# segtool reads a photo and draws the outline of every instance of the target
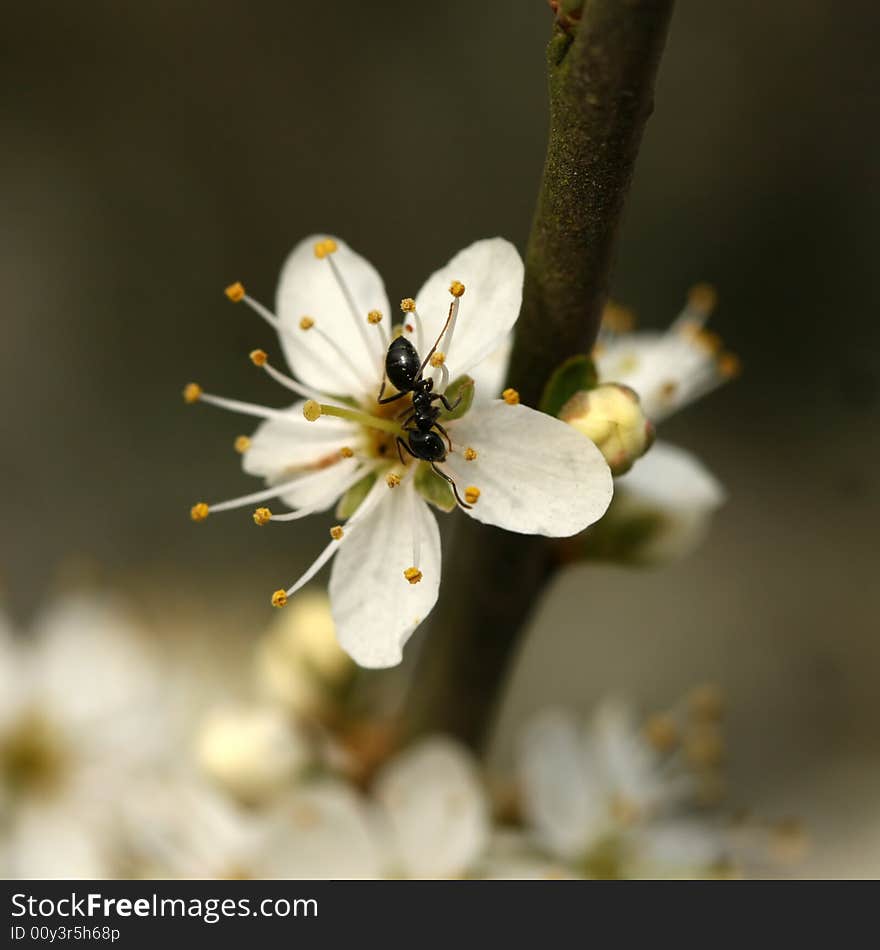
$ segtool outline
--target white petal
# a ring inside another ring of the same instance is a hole
[[[403,752],[383,769],[376,781],[375,792],[378,801],[384,806],[400,871],[410,878],[437,878],[461,876],[473,866],[487,846],[489,837],[489,813],[487,800],[479,780],[475,761],[465,748],[445,737],[432,737]]]
[[[339,239],[332,260],[315,258],[314,245],[326,236],[313,235],[300,242],[289,255],[282,270],[277,293],[277,314],[283,329],[281,340],[289,364],[295,375],[305,383],[321,391],[338,395],[375,395],[381,381],[381,368],[384,357],[383,337],[378,327],[366,323],[369,310],[379,310],[384,316],[384,326],[389,327],[391,314],[382,278],[371,264]],[[336,267],[350,290],[357,312],[353,315],[331,267]],[[302,316],[312,316],[316,327],[333,341],[334,347],[313,330],[302,331],[299,326]]]
[[[488,851],[480,863],[480,878],[496,880],[542,880],[575,879],[572,869],[561,862],[553,861],[537,851],[533,842],[527,835],[517,831],[505,829],[493,832]]]
[[[622,516],[648,514],[659,517],[657,528],[639,549],[638,556],[645,561],[664,562],[679,559],[688,555],[701,543],[708,531],[712,515],[725,502],[725,493],[722,485],[693,454],[659,440],[631,470],[617,482],[617,498]]]
[[[527,723],[520,741],[518,764],[525,815],[539,842],[553,854],[565,860],[578,859],[593,842],[599,838],[607,826],[607,800],[595,768],[585,754],[581,730],[571,717],[559,710],[545,710]]]
[[[466,289],[460,301],[460,309],[452,343],[447,354],[447,364],[452,377],[466,373],[500,347],[517,319],[521,304],[524,267],[516,248],[509,242],[501,238],[479,240],[458,253],[442,268],[431,275],[416,297],[417,310],[424,328],[424,345],[426,352],[437,337],[446,319],[452,298],[449,291],[450,284],[456,280],[462,282]]]
[[[482,405],[500,397],[506,377],[513,341],[513,336],[511,332],[500,346],[467,372],[475,381],[474,405]]]
[[[356,793],[339,781],[325,780],[309,786],[300,786],[275,813],[275,833],[265,855],[263,871],[267,877],[285,879],[367,879],[381,877],[383,857],[376,828],[364,803]]]
[[[467,486],[476,486],[480,492],[479,499],[468,513],[477,520],[520,533],[565,537],[578,533],[600,518],[608,507],[613,491],[611,474],[606,461],[593,443],[570,426],[554,418],[524,406],[495,401],[487,406],[477,408],[449,426],[455,450],[444,464],[457,480],[461,494]],[[474,461],[465,461],[461,454],[468,446],[478,453]]]
[[[249,474],[262,477],[272,484],[294,477],[297,471],[305,467],[313,466],[326,458],[331,458],[344,446],[352,447],[359,433],[356,425],[345,420],[324,416],[313,422],[306,420],[301,412],[306,401],[299,401],[287,410],[289,418],[268,420],[260,424],[251,438],[250,446],[243,456],[243,469]]]
[[[340,645],[361,666],[375,668],[393,666],[401,662],[403,645],[435,605],[439,589],[441,556],[439,532],[435,518],[424,501],[409,494],[415,491],[410,479],[395,489],[387,489],[388,495],[358,526],[349,539],[344,540],[334,562],[329,588],[333,616]],[[404,570],[413,565],[412,554],[413,517],[419,538],[421,581],[411,585],[404,576]]]

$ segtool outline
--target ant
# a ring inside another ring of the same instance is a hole
[[[473,507],[463,501],[453,478],[438,468],[436,463],[446,461],[447,453],[444,438],[451,452],[452,444],[446,429],[437,421],[441,411],[434,403],[439,400],[447,411],[453,411],[462,399],[461,395],[452,405],[443,394],[433,392],[434,379],[424,377],[423,372],[434,354],[451,321],[454,308],[453,302],[444,326],[427,356],[421,361],[415,346],[402,335],[393,340],[389,346],[385,360],[385,373],[377,399],[380,405],[389,404],[412,393],[412,406],[401,423],[407,438],[396,437],[397,449],[401,462],[405,464],[402,448],[417,460],[429,462],[433,470],[451,486],[457,503],[464,509]],[[382,398],[388,379],[398,391],[395,395]]]

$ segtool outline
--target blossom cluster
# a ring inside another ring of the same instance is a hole
[[[28,641],[15,636],[6,623],[2,632],[3,709],[0,718],[0,866],[5,877],[20,878],[500,878],[717,877],[739,872],[743,862],[742,832],[714,809],[720,789],[723,748],[720,694],[702,688],[672,709],[642,721],[621,701],[605,701],[585,724],[561,710],[543,710],[523,726],[514,773],[491,777],[471,752],[449,737],[436,735],[402,748],[390,723],[355,713],[347,701],[357,668],[337,644],[326,596],[312,593],[281,615],[256,648],[252,696],[230,702],[231,682],[208,685],[196,663],[172,662],[117,603],[105,597],[76,596],[59,602],[37,621]]]

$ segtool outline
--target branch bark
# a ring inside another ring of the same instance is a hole
[[[653,107],[653,86],[674,0],[586,0],[573,36],[557,25],[548,47],[550,131],[543,176],[527,251],[523,302],[508,379],[526,405],[536,406],[549,375],[568,356],[589,351],[596,337],[607,292],[618,229],[644,127]],[[477,749],[487,738],[493,713],[523,629],[553,569],[551,546],[546,538],[518,536],[462,519],[445,563],[442,594],[415,670],[412,690],[404,711],[404,731],[411,736],[433,731],[448,732]]]

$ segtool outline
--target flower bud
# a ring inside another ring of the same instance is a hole
[[[281,614],[260,645],[257,654],[258,676],[265,693],[301,715],[320,715],[333,701],[334,693],[343,689],[350,679],[354,669],[353,661],[338,645],[328,599],[325,594],[305,592],[297,596],[288,609]]]
[[[228,705],[211,710],[202,723],[197,739],[197,759],[204,772],[242,802],[252,804],[263,802],[285,790],[296,775],[309,763],[311,756],[307,741],[297,726],[279,709],[271,707]]]
[[[615,383],[605,383],[594,389],[578,392],[562,407],[558,418],[572,426],[595,443],[607,461],[614,476],[623,475],[647,451],[654,439],[653,426],[645,417],[637,394],[627,386]]]

